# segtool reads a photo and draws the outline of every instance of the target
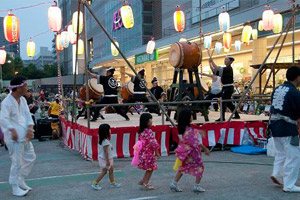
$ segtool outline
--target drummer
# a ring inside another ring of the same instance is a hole
[[[116,70],[112,67],[111,67],[106,70],[106,76],[102,76],[92,73],[88,71],[88,75],[93,78],[97,78],[98,82],[98,84],[102,84],[103,86],[104,92],[104,96],[98,104],[115,104],[119,103],[118,100],[117,82],[113,76],[115,71]],[[116,112],[122,116],[128,121],[130,120],[125,111],[121,109],[123,108],[118,106],[117,106],[113,108]],[[96,107],[95,112],[91,121],[96,121],[100,114],[100,110],[104,107]]]
[[[131,81],[133,82],[134,86],[134,92],[133,96],[130,97],[127,103],[143,102],[145,103],[149,102],[149,101],[146,95],[146,87],[147,83],[145,80],[145,71],[146,70],[142,69],[138,71],[138,74],[142,81],[142,82],[135,76],[131,74],[125,72],[130,78],[131,76]],[[145,107],[147,107],[150,113],[155,113],[159,115],[160,115],[160,109],[157,107],[152,105],[148,105]]]
[[[234,61],[234,57],[230,56],[227,56],[224,61],[224,63],[226,67],[220,67],[215,64],[210,54],[209,55],[210,57],[209,62],[211,66],[211,68],[215,75],[219,76],[221,77],[222,87],[222,100],[230,100],[234,91],[233,81],[234,81],[233,69],[231,65]],[[225,119],[225,114],[227,106],[232,112],[236,109],[232,102],[223,102],[222,107],[222,116],[224,121]],[[235,119],[240,119],[240,117],[237,111],[236,112],[234,118]],[[221,117],[220,119],[216,120],[217,121],[221,121]]]
[[[205,100],[211,100],[215,98],[218,98],[222,96],[222,87],[221,78],[219,76],[213,75],[203,73],[200,75],[208,77],[212,79],[212,83],[210,91],[205,98]],[[205,104],[206,109],[208,109],[210,105],[210,103],[206,103],[208,104]]]
[[[152,88],[150,90],[157,100],[159,100],[163,97],[162,96],[161,94],[165,91],[163,91],[163,88],[158,85],[158,81],[156,77],[155,76],[151,82],[152,84]]]

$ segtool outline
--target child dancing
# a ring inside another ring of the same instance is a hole
[[[153,190],[154,188],[150,183],[149,185],[149,181],[154,170],[157,170],[156,157],[159,159],[160,155],[158,150],[160,146],[155,138],[153,131],[151,130],[152,122],[152,115],[148,113],[143,113],[140,118],[140,125],[138,133],[139,135],[139,141],[143,144],[140,146],[142,146],[139,152],[139,161],[138,168],[146,171],[142,179],[140,180],[139,185],[141,185],[143,190]]]
[[[110,142],[110,136],[111,132],[110,127],[108,124],[103,124],[99,126],[99,136],[98,155],[98,159],[100,167],[102,171],[102,172],[94,181],[91,186],[93,189],[97,190],[101,190],[102,188],[98,183],[100,182],[105,175],[109,172],[110,186],[114,188],[118,188],[122,185],[115,183],[114,177],[113,160],[113,148]]]
[[[178,133],[183,135],[183,137],[175,151],[178,159],[176,163],[180,162],[181,164],[176,175],[174,181],[170,185],[170,189],[175,192],[183,192],[177,185],[184,172],[186,174],[190,174],[196,177],[195,186],[194,184],[193,190],[195,193],[204,192],[206,191],[200,186],[200,182],[204,171],[204,167],[202,158],[201,153],[201,148],[205,149],[204,150],[206,155],[210,155],[210,151],[204,146],[200,144],[199,137],[199,131],[191,127],[191,123],[193,119],[191,111],[187,109],[185,109],[180,112],[178,122]]]

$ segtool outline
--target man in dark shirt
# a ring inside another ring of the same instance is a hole
[[[280,185],[283,184],[283,191],[288,192],[300,192],[300,187],[295,186],[298,179],[299,170],[300,164],[300,154],[298,128],[297,122],[300,118],[300,93],[297,89],[298,86],[300,86],[300,67],[293,66],[287,70],[286,77],[288,81],[276,88],[272,95],[272,102],[270,123],[269,127],[271,131],[273,137],[276,153],[274,163],[273,172],[271,178],[273,182]]]
[[[133,96],[130,97],[127,103],[144,102],[144,103],[149,102],[149,101],[146,95],[146,87],[147,83],[145,80],[145,71],[146,70],[142,69],[138,72],[138,74],[141,79],[143,83],[143,85],[141,82],[137,77],[131,74],[127,73],[124,73],[131,77],[131,81],[133,82],[134,86],[134,92]],[[160,115],[160,111],[158,107],[152,105],[148,105],[145,107],[147,107],[150,113],[155,113],[159,115]]]
[[[118,103],[118,99],[117,82],[114,78],[113,76],[115,69],[112,67],[111,67],[107,69],[106,76],[100,76],[96,74],[89,72],[88,71],[90,77],[96,78],[98,79],[98,83],[103,85],[104,92],[104,96],[98,104],[114,104]],[[128,121],[130,120],[126,113],[126,111],[122,109],[122,107],[117,106],[113,108],[116,112],[122,116]],[[96,121],[99,116],[100,112],[100,110],[104,107],[97,107],[95,110],[92,121]]]
[[[221,77],[222,87],[222,93],[221,91],[222,100],[230,100],[232,97],[233,92],[234,94],[233,77],[233,70],[231,65],[234,61],[234,59],[232,56],[228,56],[225,58],[224,63],[226,67],[220,67],[215,64],[211,56],[210,57],[209,62],[211,67],[214,74]],[[227,107],[233,112],[235,109],[235,107],[232,102],[223,102],[222,105],[222,119],[225,120],[225,114]],[[233,119],[241,119],[237,111]],[[217,121],[221,121],[221,117],[220,119],[216,120]]]
[[[152,88],[150,90],[153,94],[157,100],[161,99],[161,95],[163,92],[163,88],[158,85],[158,81],[157,78],[154,77],[151,83],[152,83]]]

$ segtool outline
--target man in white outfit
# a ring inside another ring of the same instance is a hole
[[[12,186],[12,191],[13,195],[18,196],[24,196],[32,189],[25,183],[24,178],[29,174],[31,170],[36,157],[33,146],[31,142],[34,132],[33,125],[34,125],[26,100],[23,96],[27,90],[27,86],[26,79],[20,77],[16,77],[10,81],[10,88],[12,91],[4,100],[1,105],[0,124],[4,134],[4,139],[9,151],[9,153],[12,163],[10,171],[9,182]]]
[[[300,118],[300,93],[297,89],[300,84],[300,67],[293,66],[287,70],[286,77],[288,81],[276,88],[273,93],[272,96],[271,119],[269,127],[273,137],[276,152],[273,171],[271,178],[274,183],[279,185],[283,185],[283,192],[300,192],[300,188],[295,185],[298,179],[300,163],[300,152],[297,122]]]

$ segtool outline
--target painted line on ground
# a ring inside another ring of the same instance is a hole
[[[52,176],[46,177],[34,178],[30,179],[26,179],[26,181],[44,180],[49,179],[59,178],[68,177],[79,176],[90,175],[99,174],[102,172],[97,171],[99,172],[94,172],[84,173],[76,174],[62,175]],[[0,182],[0,184],[7,184],[10,182]],[[121,170],[114,170],[115,174],[117,172],[121,172]]]
[[[151,196],[153,197],[147,197],[133,198],[127,200],[145,200],[152,199],[156,199],[159,197],[155,196]]]

